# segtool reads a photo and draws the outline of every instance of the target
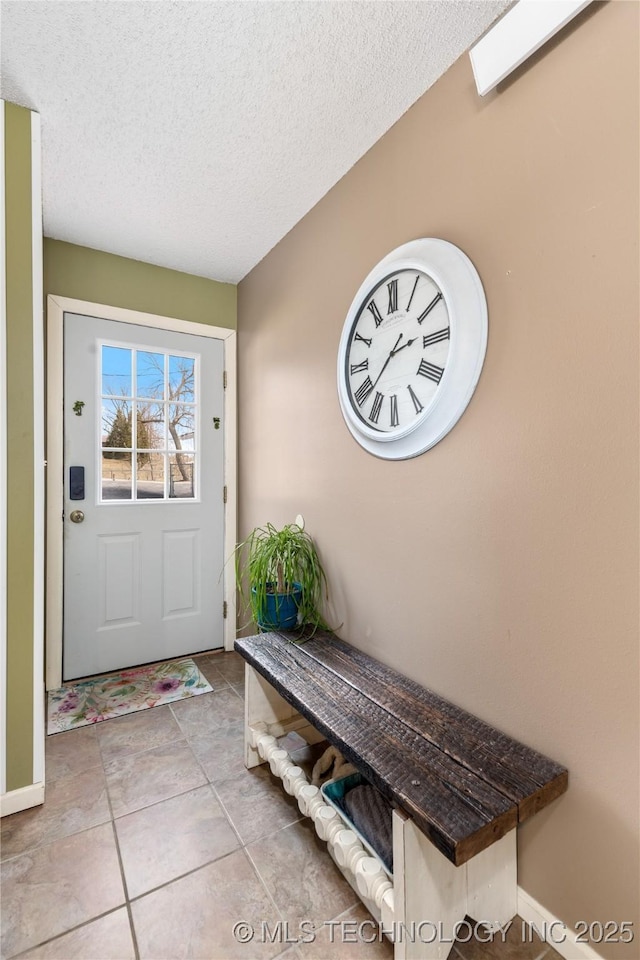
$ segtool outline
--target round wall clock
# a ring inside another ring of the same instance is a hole
[[[455,425],[466,408],[478,382],[486,351],[488,321],[486,300],[480,277],[468,257],[457,247],[442,239],[422,238],[397,247],[375,266],[358,290],[347,314],[339,346],[337,375],[340,406],[348,428],[359,444],[372,454],[387,459],[404,459],[420,455],[441,440]]]

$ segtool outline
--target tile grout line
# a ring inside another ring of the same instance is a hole
[[[246,845],[234,823],[227,809],[225,804],[215,788],[214,784],[210,782],[209,785],[213,793],[215,798],[224,814],[227,821],[237,838],[241,849],[244,849]]]
[[[7,865],[12,862],[21,857],[30,855],[35,851],[44,849],[55,843],[65,841],[89,832],[112,822],[112,818],[111,817],[101,822],[80,829],[72,833],[53,838],[42,843],[35,844],[16,854],[1,861],[3,866]]]
[[[246,846],[242,846],[241,850],[249,864],[249,865],[260,885],[264,891],[270,903],[271,903],[280,922],[285,922],[285,919],[272,894],[259,872]]]
[[[299,816],[295,819],[273,831],[262,834],[245,842],[234,824],[223,800],[217,790],[215,784],[210,783],[216,798],[224,812],[232,828],[239,838],[241,847],[245,847],[258,842],[270,836],[273,836],[285,829],[308,818],[299,811]],[[217,781],[220,782],[228,782],[226,781]]]
[[[252,856],[249,850],[250,843],[242,848],[247,856],[257,876],[266,892],[276,908],[283,922],[287,922],[283,916],[268,888],[267,884]],[[353,909],[358,904],[359,899],[356,893],[352,890],[354,901],[336,916],[339,917]],[[264,836],[261,839],[268,837],[273,837],[301,821],[299,820],[286,825],[271,833]],[[316,851],[316,853],[324,853],[331,861],[337,871],[337,868],[331,859],[330,854],[326,851]],[[291,945],[291,949],[300,944],[300,938],[295,943]],[[310,818],[303,816],[300,820],[310,820]],[[259,841],[251,841],[252,844]],[[277,955],[282,956],[282,953]]]
[[[232,820],[226,806],[213,783],[210,782],[209,785],[227,820],[231,828],[239,840],[241,850],[247,860],[259,883],[265,892],[275,911],[281,922],[285,920],[282,913],[253,860],[247,848],[249,846],[244,841]],[[260,840],[267,836],[272,836],[284,829],[293,824],[288,824],[278,830],[257,839]],[[302,816],[291,823],[296,823],[305,818]],[[251,843],[257,842],[257,840],[252,840]]]
[[[116,850],[125,900],[125,906],[128,918],[131,937],[134,950],[135,960],[139,960],[139,952],[131,908],[125,872],[114,815],[112,800],[110,794],[102,750],[99,739],[96,731],[96,738],[98,742],[98,748],[102,759],[103,773],[108,806],[111,818],[112,831]]]
[[[39,842],[30,844],[23,849],[6,857],[0,856],[0,863],[4,865],[24,855],[36,850],[44,848],[58,841],[66,840],[108,823],[111,818],[111,809],[103,766],[99,763],[86,768],[83,773],[99,769],[103,776],[109,816],[105,819],[79,828],[69,833],[43,840]],[[19,816],[23,813],[30,813],[44,809],[44,803],[40,806],[20,811],[11,816]],[[58,783],[64,780],[73,781],[78,774],[70,774],[51,781],[51,783]]]
[[[137,808],[118,815],[113,817],[114,822],[115,822],[149,809],[167,801],[182,797],[196,790],[199,790],[211,785],[208,781],[197,786],[188,788],[178,793],[170,795],[143,805]]]
[[[109,788],[109,784],[107,779],[107,793],[114,822],[142,811],[166,801],[184,795],[208,785],[208,780],[204,771],[201,772],[206,779],[204,783],[181,790],[177,793],[162,797],[149,803],[145,803],[140,806],[117,815],[113,814],[113,808]],[[192,755],[194,755],[186,738],[180,738],[179,740],[171,741],[166,744],[161,744],[157,747],[151,749],[159,749],[166,746],[182,743],[189,747]],[[142,754],[129,755],[132,756],[139,756]],[[143,751],[143,753],[148,753],[151,751]]]
[[[201,761],[196,755],[188,738],[186,740],[193,757],[201,770],[207,781],[207,785],[212,793],[214,799],[219,806],[229,826],[238,840],[240,850],[244,848],[244,842],[230,816],[221,798],[207,774]]]
[[[90,925],[99,920],[116,913],[120,910],[126,907],[126,904],[120,904],[113,908],[88,919],[65,931],[31,946],[25,948],[17,954],[6,955],[5,960],[15,960],[23,954],[40,948],[49,944],[54,943],[68,935]]]
[[[111,760],[103,758],[103,765],[106,775],[106,766],[117,763],[121,763],[126,760],[139,757],[150,753],[154,750],[157,750],[180,742],[186,738],[183,735],[175,739],[166,741],[155,746],[127,754],[121,757],[115,757]]]
[[[245,847],[238,847],[236,849],[207,861],[185,872],[143,892],[127,901],[127,905],[132,905],[152,894],[156,893],[178,881],[182,880],[197,873],[201,870],[215,863],[218,863],[237,853],[245,853]]]
[[[109,803],[112,816],[111,822],[117,856],[118,860],[125,899],[125,905],[127,912],[131,936],[134,949],[135,960],[139,960],[139,952],[132,912],[128,888],[116,825],[110,798]]]
[[[353,902],[346,907],[332,918],[323,920],[319,927],[338,921],[347,915],[362,902],[357,894],[349,885],[352,894],[354,898]],[[262,876],[258,867],[252,857],[247,845],[243,848],[257,876],[279,914],[282,921],[287,922],[274,900],[265,881]],[[292,943],[277,955],[278,960],[289,953],[293,954],[297,947],[304,943],[300,937],[293,943]],[[294,825],[288,823],[287,825],[272,833],[264,836],[272,837]],[[329,854],[327,849],[315,852],[327,857],[331,862],[336,870],[338,870]],[[301,820],[310,820],[309,817],[303,816]],[[314,931],[318,930],[314,923]],[[536,958],[536,960],[541,960],[541,958]]]

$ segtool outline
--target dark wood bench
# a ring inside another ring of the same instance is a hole
[[[515,916],[517,891],[515,827],[567,790],[567,769],[517,741],[329,633],[320,631],[302,644],[292,643],[293,634],[268,633],[236,640],[235,648],[248,664],[246,688],[247,731],[246,760],[248,767],[263,760],[278,747],[271,738],[295,729],[328,739],[394,805],[394,889],[386,915],[381,903],[373,903],[373,912],[387,922],[444,921],[450,925],[468,914],[478,921],[503,923]],[[396,956],[445,957],[449,947],[405,944]],[[275,768],[284,776],[292,765],[279,751]],[[355,866],[343,871],[354,887]],[[257,748],[260,737],[268,749],[261,757]],[[433,896],[438,899],[437,917],[433,917]],[[304,795],[314,796],[309,786]]]

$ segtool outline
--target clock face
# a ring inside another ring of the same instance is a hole
[[[358,289],[344,322],[337,358],[337,382],[340,407],[346,424],[354,439],[368,452],[385,459],[406,459],[423,453],[444,438],[462,416],[476,388],[485,357],[488,330],[486,298],[480,277],[466,254],[450,242],[432,237],[408,242],[392,251],[373,268]]]
[[[412,431],[427,416],[438,395],[447,367],[451,338],[449,314],[443,292],[433,278],[421,269],[397,269],[380,280],[363,299],[355,317],[346,345],[344,374],[349,402],[365,433],[381,441],[403,436]]]

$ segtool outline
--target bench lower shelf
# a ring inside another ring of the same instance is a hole
[[[460,866],[455,866],[428,840],[411,818],[398,808],[393,810],[393,882],[352,831],[347,829],[334,808],[325,802],[318,788],[309,783],[304,773],[278,745],[277,739],[294,730],[312,744],[325,738],[291,707],[264,678],[245,663],[245,763],[248,768],[268,761],[273,773],[282,779],[285,790],[297,800],[302,813],[312,819],[318,836],[327,843],[329,852],[335,863],[394,945],[394,960],[446,960],[455,939],[456,928],[468,915],[475,921],[499,928],[513,918],[517,911],[517,853],[515,829]]]

